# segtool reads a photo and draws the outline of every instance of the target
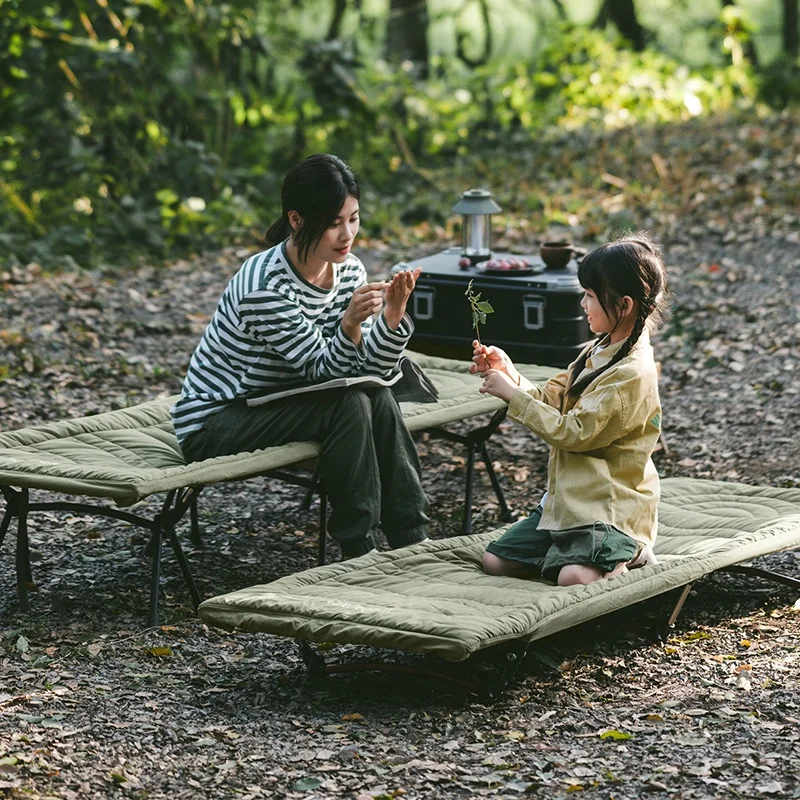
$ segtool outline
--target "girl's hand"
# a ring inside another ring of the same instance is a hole
[[[472,341],[473,350],[473,362],[470,366],[470,373],[484,375],[489,370],[495,370],[504,373],[518,386],[520,382],[518,371],[509,357],[503,350],[494,346],[484,346],[476,340]]]
[[[383,302],[383,291],[388,284],[381,282],[362,284],[354,292],[342,318],[341,326],[344,332],[355,345],[359,347],[361,340],[361,323],[370,317],[380,312]]]
[[[516,383],[506,374],[497,370],[489,369],[483,373],[483,383],[479,391],[483,393],[491,394],[509,403],[515,391],[519,388]]]
[[[393,275],[391,281],[387,284],[383,314],[387,324],[393,330],[397,329],[406,311],[407,301],[413,290],[417,279],[421,273],[422,269],[418,267],[413,270],[401,270]]]

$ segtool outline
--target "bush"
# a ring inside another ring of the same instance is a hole
[[[0,262],[14,264],[35,260],[47,266],[65,259],[83,264],[128,263],[137,256],[162,258],[257,235],[278,212],[278,185],[286,166],[311,151],[333,151],[352,161],[376,200],[407,206],[428,169],[483,149],[522,148],[552,125],[570,129],[586,125],[609,127],[660,123],[750,106],[755,102],[755,81],[746,63],[694,72],[657,52],[632,53],[598,31],[574,27],[557,31],[532,64],[489,64],[473,70],[452,60],[435,59],[427,82],[382,63],[360,64],[356,42],[315,42],[304,38],[293,0],[274,0],[272,15],[255,10],[249,0],[176,2],[146,0],[120,7],[120,18],[108,7],[71,0],[3,0],[0,18],[0,197]],[[796,99],[793,68],[775,67],[770,97],[781,104]],[[377,208],[371,233],[377,236],[392,215]]]

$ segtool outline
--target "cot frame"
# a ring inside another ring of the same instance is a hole
[[[158,627],[158,611],[163,539],[169,542],[190,595],[192,607],[195,612],[201,601],[189,564],[175,529],[188,511],[190,515],[190,541],[195,548],[203,545],[198,519],[197,500],[204,486],[191,485],[167,491],[159,513],[151,518],[106,505],[72,501],[31,502],[30,489],[2,483],[0,490],[6,501],[5,513],[0,524],[0,549],[13,519],[17,519],[15,567],[20,611],[30,611],[29,592],[36,589],[32,574],[27,520],[30,513],[41,511],[68,511],[123,521],[149,531],[150,535],[144,553],[151,559],[148,627]],[[465,446],[467,450],[462,535],[472,533],[472,505],[476,453],[480,454],[486,468],[504,520],[510,520],[510,512],[498,477],[493,467],[487,443],[507,415],[507,408],[501,408],[494,412],[488,423],[475,427],[465,434],[460,434],[439,426],[422,429],[418,432]],[[314,494],[320,497],[318,547],[318,566],[327,562],[327,539],[328,495],[318,470],[309,477],[286,471],[304,462],[289,462],[282,468],[254,474],[246,477],[266,477],[307,488],[303,506],[308,509]]]
[[[491,652],[493,671],[480,684],[458,678],[436,670],[379,661],[344,663],[329,663],[321,652],[315,651],[308,640],[297,639],[298,648],[309,678],[320,679],[336,674],[371,671],[410,675],[437,681],[446,685],[455,693],[460,693],[479,700],[492,701],[501,696],[515,680],[526,656],[536,642],[522,638],[473,654],[484,657]],[[666,643],[675,627],[681,611],[696,580],[681,587],[673,588],[667,592],[680,592],[670,610],[662,614],[662,618],[647,632],[647,638],[653,643]],[[759,578],[788,586],[800,590],[800,579],[743,563],[723,567],[706,574],[704,578],[717,573],[725,572]]]

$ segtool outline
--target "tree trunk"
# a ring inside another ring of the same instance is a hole
[[[341,31],[341,26],[347,6],[347,0],[334,0],[334,5],[333,12],[326,38],[327,41],[332,41],[339,38]]]
[[[465,51],[465,47],[468,36],[465,32],[461,31],[456,33],[456,56],[460,59],[472,69],[476,69],[479,66],[486,64],[491,56],[493,47],[493,34],[489,12],[488,0],[478,0],[481,8],[481,12],[485,30],[484,41],[483,56],[474,59],[467,56]]]
[[[554,6],[558,16],[561,21],[568,21],[568,16],[566,10],[563,4],[562,0],[552,0]]]
[[[408,60],[414,63],[418,75],[423,78],[428,77],[429,57],[427,37],[428,27],[428,13],[427,0],[390,0],[390,10],[386,41],[387,57],[392,64],[400,64]]]
[[[785,54],[796,59],[800,53],[798,5],[798,0],[783,0],[783,49]]]
[[[604,0],[593,26],[601,28],[606,26],[607,22],[613,22],[622,36],[628,40],[636,51],[644,50],[645,44],[646,32],[638,20],[633,0]]]

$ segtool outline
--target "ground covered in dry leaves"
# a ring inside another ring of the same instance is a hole
[[[30,521],[36,591],[29,615],[17,611],[12,541],[6,541],[0,559],[0,798],[305,798],[580,797],[625,800],[642,797],[798,798],[800,722],[800,606],[793,590],[729,574],[698,582],[668,642],[652,644],[647,631],[669,603],[663,598],[544,640],[529,654],[514,686],[493,704],[468,699],[438,682],[403,675],[359,673],[316,681],[307,678],[295,644],[278,638],[210,631],[194,617],[174,560],[165,554],[161,628],[145,629],[149,576],[142,534],[122,524],[77,515],[40,513]],[[656,454],[660,473],[800,487],[800,152],[796,120],[784,117],[721,130],[659,132],[606,163],[607,187],[583,190],[585,205],[648,227],[664,241],[673,293],[673,315],[655,342],[663,370],[662,394],[668,450]],[[7,270],[2,276],[0,348],[4,357],[0,405],[3,430],[123,406],[177,392],[188,357],[227,278],[246,254],[232,250],[167,266],[121,274],[66,272],[53,275],[37,264]],[[298,489],[263,480],[206,489],[200,505],[205,548],[188,552],[203,597],[267,581],[315,564],[316,510],[300,512]],[[509,422],[494,439],[493,455],[515,511],[525,513],[544,489],[545,447]],[[464,454],[446,443],[420,440],[436,538],[458,533]],[[487,477],[481,471],[475,502],[475,530],[486,531],[500,522]],[[763,565],[800,577],[800,555],[791,552],[763,559]],[[385,248],[364,255],[376,274],[408,252]],[[358,648],[343,648],[339,659],[364,658]],[[522,247],[519,229],[508,231],[508,242]]]

